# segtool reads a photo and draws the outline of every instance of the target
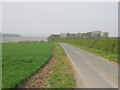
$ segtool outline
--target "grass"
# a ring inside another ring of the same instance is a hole
[[[2,79],[3,88],[13,88],[17,86],[17,85],[21,83],[33,74],[39,69],[48,61],[52,54],[53,45],[52,43],[44,42],[42,43],[4,43],[2,46],[3,51],[2,54],[2,72],[3,70],[2,75],[3,76]]]
[[[73,88],[77,85],[74,83],[76,83],[73,72],[70,61],[69,61],[67,56],[63,49],[62,48],[59,44],[55,44],[55,55],[56,61],[54,66],[53,67],[53,72],[48,81],[48,82],[50,86],[50,88]]]
[[[112,53],[111,53],[104,51],[92,48],[90,48],[80,45],[69,43],[67,43],[77,47],[81,49],[83,49],[87,51],[91,52],[95,54],[103,57],[108,60],[116,63],[120,63],[118,60],[118,54]]]

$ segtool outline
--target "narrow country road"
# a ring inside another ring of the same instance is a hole
[[[110,61],[105,60],[102,58],[86,51],[80,49],[71,45],[64,43],[60,43],[60,44],[63,48],[67,54],[71,61],[74,68],[75,74],[77,81],[77,87],[82,88],[118,88],[118,66],[109,62]]]

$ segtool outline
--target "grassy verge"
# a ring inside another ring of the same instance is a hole
[[[62,48],[59,44],[55,44],[55,55],[56,61],[54,66],[53,67],[53,72],[48,81],[48,83],[51,89],[52,88],[74,88],[76,84],[75,85],[75,80],[73,72],[70,61],[69,61],[67,56],[63,49]]]
[[[91,52],[97,55],[101,56],[106,59],[113,62],[118,63],[120,63],[118,60],[118,55],[116,54],[110,53],[105,51],[99,50],[92,48],[90,48],[83,46],[75,44],[68,43],[70,44],[81,49],[83,49],[89,52]]]

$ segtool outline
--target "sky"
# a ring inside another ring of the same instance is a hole
[[[70,33],[87,32],[99,30],[105,32],[109,32],[110,36],[117,36],[118,34],[118,3],[116,2],[3,2],[2,5],[2,32],[4,33],[8,33],[26,35],[37,35],[46,36],[55,33]]]

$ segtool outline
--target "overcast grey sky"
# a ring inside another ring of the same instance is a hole
[[[117,36],[118,34],[118,6],[117,2],[106,2],[101,3],[97,2],[83,2],[85,3],[80,2],[76,3],[78,2],[45,2],[47,3],[41,2],[16,2],[4,2],[2,5],[2,23],[3,33],[8,33],[27,34],[37,34],[37,35],[41,34],[46,35],[54,33],[65,33],[69,32],[73,33],[82,32],[86,32],[98,30],[106,32],[106,31],[110,33],[111,36]]]

